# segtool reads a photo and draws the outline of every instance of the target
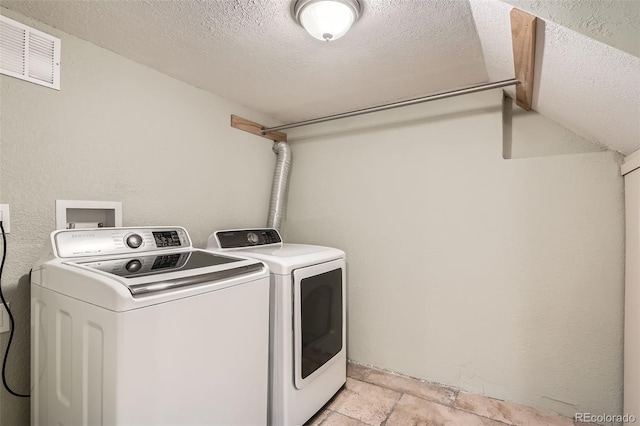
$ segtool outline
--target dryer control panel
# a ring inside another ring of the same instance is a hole
[[[65,258],[125,254],[191,247],[191,241],[187,232],[183,227],[137,227],[135,228],[107,228],[66,230],[58,231],[52,235],[53,242],[57,257]]]
[[[274,244],[278,244],[282,243],[282,239],[278,231],[272,228],[266,228],[264,229],[230,230],[215,231],[215,235],[219,248],[225,249],[251,247]]]

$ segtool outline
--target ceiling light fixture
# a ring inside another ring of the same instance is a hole
[[[362,10],[360,1],[356,0],[296,0],[294,6],[294,16],[297,22],[308,31],[310,35],[319,40],[324,41],[331,41],[336,40],[343,36],[358,19]]]

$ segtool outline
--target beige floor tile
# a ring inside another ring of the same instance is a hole
[[[349,417],[356,419],[369,425],[380,425],[387,417],[389,413],[400,396],[400,393],[391,390],[353,379],[347,378],[345,388],[329,404],[327,408]]]
[[[366,376],[364,381],[400,392],[409,394],[421,398],[447,405],[452,405],[456,397],[456,393],[453,389],[428,383],[415,379],[400,376],[379,370],[370,370]]]
[[[386,423],[386,426],[506,426],[499,422],[472,414],[443,405],[405,394],[396,405]]]
[[[358,364],[347,362],[347,376],[353,378],[357,380],[366,381],[366,378],[372,370],[371,368]]]
[[[304,424],[304,426],[319,426],[331,413],[328,409],[323,409],[315,415]]]
[[[348,417],[336,412],[330,412],[329,416],[326,419],[322,424],[322,426],[367,426],[366,423],[362,423],[361,421]]]
[[[524,406],[478,395],[460,392],[457,397],[454,407],[483,416],[498,420],[508,424],[522,426],[573,426],[573,419],[555,414],[537,410]]]

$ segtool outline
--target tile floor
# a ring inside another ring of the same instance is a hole
[[[511,425],[534,426],[574,426],[573,420],[556,414],[535,410],[531,408],[486,397],[462,392],[452,388],[433,384],[356,364],[349,363],[347,369],[347,382],[344,388],[315,416],[307,422],[305,426],[440,426],[473,426],[477,425],[498,426]],[[579,422],[580,426],[588,424]]]

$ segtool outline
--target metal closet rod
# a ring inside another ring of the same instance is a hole
[[[468,94],[474,93],[497,88],[520,84],[520,81],[514,78],[497,82],[482,84],[426,96],[418,98],[356,110],[298,122],[267,128],[261,130],[263,135],[270,132],[277,131],[319,123],[371,113],[407,106]]]

